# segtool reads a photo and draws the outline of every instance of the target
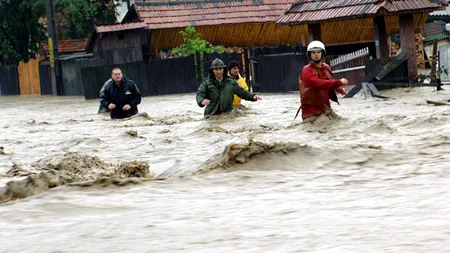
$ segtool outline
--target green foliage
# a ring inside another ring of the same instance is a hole
[[[196,54],[198,52],[200,55],[201,62],[200,63],[201,75],[205,77],[204,68],[204,64],[203,57],[204,53],[217,53],[221,54],[221,53],[225,52],[225,47],[221,45],[217,46],[214,46],[209,42],[201,38],[201,34],[196,31],[195,27],[190,26],[185,29],[179,33],[183,36],[184,43],[177,47],[172,49],[172,53],[179,56],[187,56]]]
[[[10,64],[14,64],[21,60],[28,61],[31,57],[35,57],[39,51],[39,42],[45,38],[43,26],[39,22],[39,18],[45,15],[45,5],[38,1],[24,0],[16,0],[6,1],[0,0],[0,63],[8,65]]]
[[[0,0],[0,64],[10,65],[22,60],[26,62],[38,54],[40,42],[47,41],[46,33],[43,22],[46,15],[46,0]],[[89,37],[93,30],[94,25],[115,24],[117,15],[116,6],[113,0],[54,0],[57,27],[58,39],[81,38]],[[128,0],[120,0],[119,1],[125,2]]]
[[[183,36],[184,43],[177,47],[172,49],[172,53],[177,55],[181,54],[185,56],[196,54],[198,51],[203,57],[203,53],[221,53],[225,52],[225,47],[220,45],[218,46],[214,46],[209,42],[201,38],[201,34],[196,31],[195,27],[190,26],[185,29],[186,30],[179,33]]]
[[[433,83],[437,81],[437,79],[440,79],[441,75],[446,74],[444,75],[448,75],[449,73],[448,69],[444,66],[440,66],[436,71],[436,72],[434,75],[433,73],[427,74],[419,74],[418,76],[418,80],[422,82],[426,80],[428,80]]]
[[[116,7],[117,5],[111,0],[55,0],[55,10],[58,22],[58,32],[61,39],[70,38],[83,38],[88,37],[93,30],[94,25],[99,25],[112,24],[116,23],[117,14]],[[48,1],[46,0],[37,0],[40,1]],[[127,0],[120,0],[123,2]]]

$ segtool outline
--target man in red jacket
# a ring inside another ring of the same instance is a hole
[[[311,117],[320,115],[330,110],[331,110],[330,99],[338,103],[336,92],[346,95],[346,90],[340,86],[348,85],[348,80],[344,78],[339,80],[335,80],[332,75],[332,70],[330,66],[322,62],[323,57],[326,52],[324,44],[319,41],[312,41],[307,48],[308,57],[312,60],[308,65],[304,67],[298,79],[298,82],[301,99],[302,119],[304,120]]]

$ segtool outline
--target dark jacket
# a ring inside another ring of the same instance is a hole
[[[101,103],[103,107],[107,108],[112,103],[116,105],[115,109],[111,110],[111,119],[126,118],[132,116],[138,113],[137,105],[141,103],[141,94],[139,90],[134,82],[126,78],[122,78],[120,85],[115,84],[113,80],[105,87],[102,97]],[[130,105],[131,109],[127,111],[122,110],[123,106],[127,104]]]
[[[205,78],[198,89],[196,96],[197,103],[201,107],[205,107],[202,103],[203,99],[208,99],[211,101],[209,105],[206,106],[204,113],[205,117],[212,115],[230,111],[233,109],[232,105],[234,98],[234,94],[245,100],[254,101],[254,94],[251,93],[245,90],[240,86],[238,84],[235,79],[228,76],[224,76],[221,82],[217,81],[217,79],[212,75],[208,76],[210,77]]]

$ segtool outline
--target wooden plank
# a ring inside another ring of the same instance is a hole
[[[424,86],[435,87],[438,85],[435,83],[428,83],[410,82],[373,82],[374,85],[378,88],[382,88],[386,89],[389,88],[408,87],[419,87]]]
[[[39,94],[41,93],[40,88],[39,65],[39,61],[36,59],[30,59],[29,62],[25,63],[24,62],[20,62],[18,66],[19,79],[20,93],[22,95],[30,95]]]
[[[378,73],[375,77],[377,80],[381,80],[395,69],[401,64],[407,60],[408,58],[406,53],[404,52],[403,52],[396,57],[391,58],[383,67],[382,71]]]

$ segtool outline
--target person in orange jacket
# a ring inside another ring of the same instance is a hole
[[[331,109],[330,99],[338,103],[336,92],[345,95],[347,91],[342,86],[348,84],[348,80],[344,78],[337,80],[333,78],[332,72],[332,68],[328,65],[322,62],[322,60],[326,52],[324,44],[319,41],[312,41],[307,48],[307,53],[311,61],[309,64],[304,67],[298,79],[298,84],[300,93],[301,101],[302,119],[305,120],[312,117],[320,115]]]
[[[238,85],[247,91],[249,90],[248,86],[245,80],[239,73],[239,65],[237,61],[231,60],[228,64],[228,75],[237,81]],[[233,101],[232,106],[239,106],[241,102],[241,98],[239,97],[235,94],[234,96],[234,100]]]

